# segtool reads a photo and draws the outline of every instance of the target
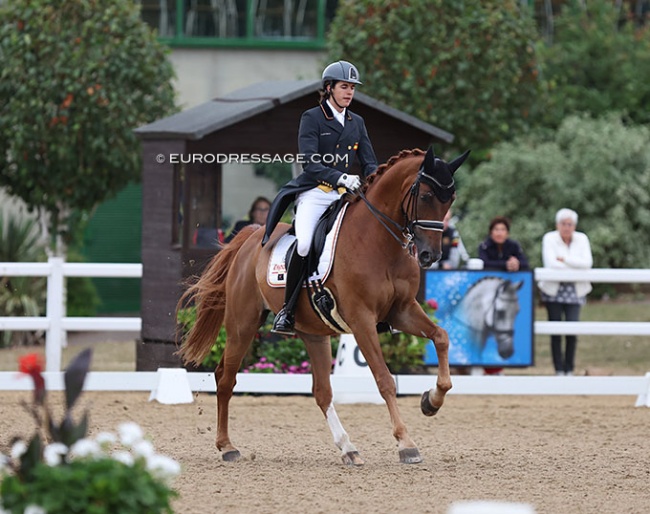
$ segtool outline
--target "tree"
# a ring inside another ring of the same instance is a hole
[[[612,268],[650,268],[650,164],[650,129],[642,126],[627,126],[621,122],[620,115],[612,114],[597,119],[581,116],[568,117],[551,136],[536,134],[494,147],[490,160],[478,166],[459,192],[456,212],[465,213],[458,226],[468,250],[475,255],[478,243],[486,237],[490,219],[498,214],[512,218],[511,235],[521,243],[533,266],[541,266],[541,240],[544,233],[555,229],[554,214],[565,206],[579,213],[578,230],[586,232],[591,241],[595,267]]]
[[[592,0],[588,2],[573,0],[564,6],[560,15],[555,18],[555,29],[553,45],[539,44],[540,67],[548,101],[543,124],[556,128],[566,116],[580,112],[586,112],[596,117],[613,110],[625,112],[634,123],[650,124],[650,25],[640,26],[636,25],[626,3],[621,6],[611,0]]]
[[[516,0],[469,0],[462,2],[451,2],[444,0],[407,0],[403,1],[366,0],[341,2],[328,35],[329,58],[333,60],[344,59],[354,63],[362,74],[363,92],[407,113],[455,134],[455,150],[472,149],[475,157],[494,143],[513,136],[526,128],[535,103],[538,86],[534,41],[537,35],[531,13]]]
[[[61,237],[73,231],[72,220],[122,189],[128,182],[139,178],[140,160],[139,144],[131,130],[174,111],[173,69],[167,58],[167,52],[141,18],[138,6],[130,0],[16,0],[0,7],[0,173],[0,186],[5,186],[9,193],[20,197],[47,222],[51,250],[56,254],[64,253]]]

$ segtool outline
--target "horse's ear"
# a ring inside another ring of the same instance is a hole
[[[450,162],[448,164],[450,170],[452,174],[454,174],[458,168],[462,165],[469,155],[470,154],[470,150],[468,150]]]
[[[433,146],[430,146],[427,151],[425,155],[424,162],[424,169],[429,171],[432,172],[434,168],[435,164],[435,154],[433,148]]]
[[[521,289],[524,283],[523,281],[523,280],[516,283],[515,284],[516,288],[514,289],[517,290]]]

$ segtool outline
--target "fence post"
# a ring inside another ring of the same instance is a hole
[[[61,257],[50,257],[48,261],[50,265],[50,273],[47,279],[47,295],[46,314],[49,321],[49,327],[46,333],[46,371],[61,371],[63,337],[62,320],[63,322],[64,289],[63,260]]]

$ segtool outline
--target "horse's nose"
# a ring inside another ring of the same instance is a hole
[[[421,267],[426,268],[430,267],[433,263],[439,261],[441,257],[441,252],[434,253],[428,250],[424,250],[418,253],[419,262]]]

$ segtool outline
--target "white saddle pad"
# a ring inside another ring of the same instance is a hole
[[[278,241],[273,249],[267,270],[267,283],[272,287],[284,287],[286,280],[286,276],[285,257],[290,246],[296,239],[294,235],[284,234]],[[318,268],[318,272],[308,278],[310,280],[326,280],[332,268],[338,236],[343,217],[349,204],[345,204],[337,216],[331,231],[327,235],[323,251],[320,258]]]

